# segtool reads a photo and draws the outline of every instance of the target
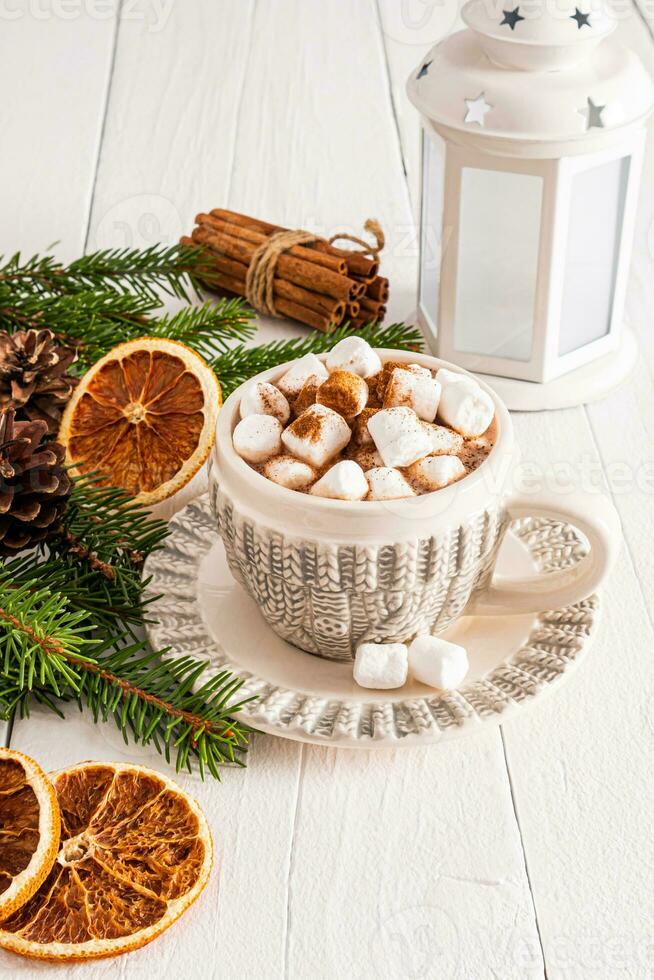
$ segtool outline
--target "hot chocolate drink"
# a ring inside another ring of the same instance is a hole
[[[433,371],[419,365],[381,359],[365,340],[352,336],[335,345],[324,363],[312,354],[298,360],[274,383],[253,382],[240,401],[240,420],[233,433],[234,449],[247,463],[272,482],[301,493],[352,501],[397,499],[431,493],[459,481],[483,463],[495,443],[497,426],[493,400],[472,377],[445,369]]]

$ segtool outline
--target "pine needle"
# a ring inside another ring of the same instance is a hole
[[[312,353],[319,354],[328,351],[340,340],[349,335],[354,335],[368,341],[375,347],[402,350],[420,351],[423,346],[423,338],[417,327],[401,323],[385,326],[368,325],[358,329],[350,328],[347,324],[328,334],[314,332],[305,337],[294,339],[284,339],[252,347],[236,346],[216,357],[212,364],[219,378],[224,395],[229,395],[234,389],[254,375],[290,360]]]

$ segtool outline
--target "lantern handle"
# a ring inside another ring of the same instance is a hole
[[[584,492],[577,492],[564,503],[554,494],[511,497],[505,505],[510,521],[526,518],[542,518],[573,525],[588,540],[589,552],[574,566],[553,572],[518,578],[496,577],[488,588],[477,593],[465,609],[465,615],[505,615],[542,612],[577,603],[589,597],[607,575],[619,551],[622,535],[619,517],[612,503],[603,496]]]

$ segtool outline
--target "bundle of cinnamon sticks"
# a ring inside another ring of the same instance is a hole
[[[274,271],[273,287],[274,307],[279,315],[296,320],[327,333],[346,320],[354,327],[383,321],[389,292],[388,279],[378,275],[379,260],[363,252],[337,248],[324,239],[306,244],[293,246],[278,257]],[[214,209],[209,213],[198,213],[192,235],[181,238],[182,244],[204,246],[217,277],[206,283],[210,288],[246,297],[246,277],[251,260],[256,250],[274,234],[287,229],[225,209]]]

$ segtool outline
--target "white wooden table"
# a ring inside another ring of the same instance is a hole
[[[215,833],[219,864],[203,899],[182,922],[149,947],[124,959],[68,969],[66,977],[238,977],[242,980],[369,978],[645,978],[654,975],[652,804],[653,674],[654,500],[654,159],[649,148],[629,299],[630,312],[642,349],[634,379],[609,398],[590,407],[514,418],[525,455],[542,465],[566,464],[605,481],[624,522],[624,549],[604,593],[604,618],[590,659],[560,691],[501,727],[442,747],[365,753],[322,749],[262,736],[254,741],[248,771],[226,771],[221,785],[182,778],[206,809]],[[404,96],[404,79],[433,41],[457,24],[457,0],[34,0],[0,4],[0,251],[32,253],[58,241],[57,254],[69,260],[87,248],[177,240],[199,210],[224,206],[328,233],[378,217],[390,240],[383,263],[392,283],[390,318],[405,318],[415,307],[416,259],[417,117]],[[112,726],[97,727],[77,714],[65,722],[35,710],[31,720],[15,723],[10,743],[54,769],[85,758],[144,761],[162,768],[159,757],[125,746]],[[619,33],[654,67],[654,43],[647,15],[623,0]],[[1,976],[39,977],[46,969],[0,954]],[[267,325],[264,336],[295,329]]]

